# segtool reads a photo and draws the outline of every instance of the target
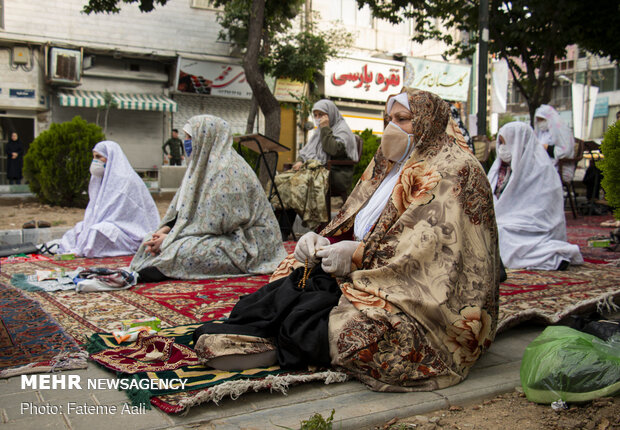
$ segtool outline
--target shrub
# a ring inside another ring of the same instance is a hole
[[[620,219],[620,121],[616,121],[616,123],[610,126],[605,135],[600,149],[604,156],[602,160],[596,162],[596,164],[602,171],[603,177],[601,184],[605,192],[605,198],[614,210],[614,215],[616,219]]]
[[[373,158],[380,144],[380,138],[372,133],[372,129],[365,129],[360,135],[364,142],[363,147],[363,151],[358,162],[355,167],[354,174],[352,182],[352,187],[354,187],[370,162]]]
[[[90,177],[89,166],[92,160],[92,150],[95,144],[106,139],[101,128],[84,120],[77,115],[70,121],[59,124],[53,123],[48,130],[42,133],[31,143],[28,151],[24,158],[24,176],[28,180],[31,191],[35,194],[41,202],[53,205],[84,207],[88,201],[87,189]]]

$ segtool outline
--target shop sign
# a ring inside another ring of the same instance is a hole
[[[305,95],[305,84],[301,82],[290,80],[292,79],[281,78],[277,78],[275,86],[274,95],[277,100],[281,102],[286,102],[297,103],[301,97]]]
[[[434,93],[446,100],[459,101],[467,101],[470,84],[471,65],[454,64],[413,58],[407,58],[405,68],[405,86],[416,88]]]
[[[9,91],[9,95],[10,97],[21,98],[34,98],[35,96],[35,90],[33,89],[10,89]]]
[[[597,118],[598,117],[607,117],[609,114],[609,98],[606,96],[602,97],[598,97],[596,100],[593,117]]]
[[[374,59],[337,59],[326,62],[325,67],[325,92],[328,97],[337,97],[358,100],[385,102],[388,96],[399,92],[403,84],[403,63],[392,61],[378,61]]]
[[[246,80],[244,71],[241,65],[230,63],[224,63],[211,61],[197,60],[179,57],[177,71],[177,78],[175,88],[180,92],[220,96],[232,98],[247,99],[252,99],[252,91]]]

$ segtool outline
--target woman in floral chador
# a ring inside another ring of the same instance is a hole
[[[465,142],[449,136],[445,131],[450,115],[449,105],[435,95],[424,91],[406,88],[388,100],[387,111],[390,121],[384,132],[380,148],[340,212],[320,234],[308,233],[301,238],[294,253],[283,261],[272,277],[272,282],[254,294],[267,298],[270,287],[286,278],[295,286],[316,288],[314,278],[329,274],[341,293],[323,321],[325,332],[312,337],[314,345],[304,346],[305,338],[296,332],[321,332],[322,328],[287,325],[288,319],[298,311],[298,307],[289,312],[276,332],[268,338],[252,335],[251,331],[215,329],[209,323],[195,333],[197,352],[207,364],[217,366],[224,357],[235,358],[242,354],[265,357],[272,350],[279,364],[286,367],[292,350],[329,350],[329,364],[350,374],[378,391],[408,391],[440,389],[462,381],[473,365],[494,339],[498,313],[499,265],[498,241],[490,186],[478,161],[467,149]],[[309,277],[302,275],[304,267],[316,264]],[[230,321],[236,323],[241,320],[233,310]],[[319,361],[307,359],[308,364],[323,364]],[[322,288],[325,298],[330,288]]]
[[[204,279],[226,275],[271,273],[285,255],[278,223],[264,192],[253,170],[232,147],[232,136],[229,124],[220,118],[208,115],[199,115],[191,118],[183,129],[191,138],[191,153],[186,174],[162,221],[159,229],[143,243],[131,262],[131,269],[137,271],[141,282],[157,282],[168,278],[183,279]]]

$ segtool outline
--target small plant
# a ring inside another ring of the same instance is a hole
[[[333,419],[335,412],[333,408],[330,415],[328,418],[324,418],[319,412],[315,414],[307,420],[302,420],[300,426],[300,430],[332,430],[333,423]],[[278,427],[288,430],[294,430],[292,428],[276,425]]]
[[[77,115],[70,121],[59,124],[53,123],[48,130],[40,134],[31,144],[27,153],[24,158],[24,175],[28,181],[30,189],[38,198],[41,203],[64,206],[84,207],[88,200],[87,190],[90,177],[89,166],[92,160],[92,150],[95,144],[106,139],[100,127],[84,120]]]
[[[605,157],[601,160],[596,162],[596,166],[601,169],[603,176],[601,184],[605,192],[605,197],[614,211],[614,215],[616,219],[620,219],[620,121],[610,126],[605,134],[601,147],[601,151]]]

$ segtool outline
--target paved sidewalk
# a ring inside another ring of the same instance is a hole
[[[319,412],[326,418],[334,408],[334,429],[371,429],[396,417],[401,418],[430,412],[454,405],[471,403],[509,391],[520,385],[519,374],[520,361],[525,347],[545,328],[541,326],[523,325],[499,335],[492,347],[474,367],[466,381],[453,387],[432,392],[398,393],[379,393],[371,391],[357,381],[329,385],[314,383],[290,387],[287,395],[266,392],[246,393],[236,400],[224,399],[218,405],[211,403],[195,406],[185,415],[168,415],[155,408],[132,415],[121,409],[127,398],[123,392],[108,390],[43,390],[21,389],[21,376],[0,381],[0,428],[15,429],[86,429],[90,430],[194,428],[215,429],[258,429],[299,428],[300,422]],[[117,405],[116,414],[78,414],[74,408],[69,414],[67,405],[72,402],[78,405]],[[65,374],[80,375],[82,381],[91,378],[116,378],[113,374],[89,362],[88,369],[63,372]],[[61,406],[62,414],[36,414],[28,410],[30,406]]]

